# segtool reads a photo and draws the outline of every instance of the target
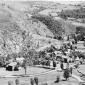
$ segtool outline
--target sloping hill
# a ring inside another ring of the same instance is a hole
[[[49,30],[53,33],[53,35],[57,37],[57,36],[62,35],[62,30],[63,32],[61,25],[62,27],[61,23],[60,23],[52,18],[51,16],[41,15],[37,14],[39,15],[36,15],[32,16],[32,18],[37,19],[46,25]]]
[[[19,3],[19,8],[17,8],[18,4],[14,3],[15,4],[13,8],[13,2],[12,5],[8,4],[4,5],[0,5],[0,54],[3,56],[7,56],[8,54],[17,53],[21,52],[23,49],[24,48],[28,49],[29,47],[32,48],[36,49],[40,47],[43,47],[45,45],[57,43],[56,44],[60,43],[59,42],[59,41],[55,39],[53,39],[53,37],[58,35],[62,35],[63,29],[63,27],[67,34],[68,33],[72,33],[70,32],[74,30],[73,25],[71,28],[70,22],[68,25],[68,23],[63,21],[62,19],[62,21],[58,21],[53,19],[47,18],[43,18],[43,21],[38,19],[39,18],[30,18],[26,15],[28,14],[23,11],[25,10],[25,6],[27,10],[27,6],[24,5]],[[24,10],[22,10],[23,8]]]
[[[3,56],[5,56],[10,53],[14,52],[18,52],[18,49],[20,48],[16,48],[20,45],[20,43],[22,40],[21,34],[22,32],[20,28],[15,21],[13,21],[11,14],[8,10],[4,9],[6,8],[2,6],[0,8],[0,54]]]
[[[14,10],[10,9],[9,6],[1,6],[0,11],[0,54],[3,56],[7,56],[8,54],[17,53],[21,51],[23,46],[24,46],[24,44],[28,43],[28,45],[30,41],[34,42],[32,43],[33,44],[32,46],[36,48],[37,43],[38,44],[36,40],[34,41],[34,38],[30,37],[29,34],[33,35],[34,34],[39,35],[41,37],[45,37],[49,38],[48,37],[52,38],[54,36],[52,32],[51,33],[49,29],[46,28],[48,27],[41,22],[35,19],[28,19],[28,17],[23,13],[25,12]],[[44,41],[39,44],[47,43],[46,42],[46,41]],[[35,42],[35,45],[34,43]]]

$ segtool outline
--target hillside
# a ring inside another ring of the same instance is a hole
[[[15,52],[17,51],[17,53],[19,49],[18,46],[19,46],[21,41],[22,41],[21,33],[22,31],[21,32],[20,28],[15,21],[13,21],[11,14],[8,10],[4,9],[6,8],[2,6],[0,8],[0,54],[3,56],[5,56],[10,53]]]
[[[40,14],[32,16],[32,18],[37,19],[46,25],[48,29],[52,32],[55,37],[62,35],[62,30],[63,32],[61,25],[61,23],[53,19],[52,17],[44,15],[38,15]]]
[[[61,33],[65,31],[66,34],[69,34],[75,32],[75,27],[69,23],[63,20],[55,20],[54,18],[46,17],[48,16],[43,17],[39,16],[36,18],[36,17],[32,17],[31,18],[32,14],[31,15],[30,11],[34,14],[32,15],[34,16],[35,16],[36,11],[34,11],[36,9],[34,9],[35,7],[40,8],[37,12],[40,11],[44,10],[44,8],[40,4],[36,2],[36,4],[34,4],[30,2],[31,4],[29,5],[25,3],[24,2],[24,6],[23,3],[18,3],[20,2],[16,3],[10,2],[11,3],[0,4],[0,55],[3,56],[7,56],[9,54],[22,52],[22,51],[30,49],[28,48],[33,49],[37,49],[46,45],[53,44],[53,45],[57,45],[61,42],[62,44],[62,42],[57,40],[58,39],[52,39],[56,36],[61,35],[63,34]],[[48,4],[49,3],[44,4],[43,2],[44,6],[45,5],[45,9],[48,8],[49,8],[49,4],[47,7],[46,4]],[[51,6],[56,6],[57,4],[56,5],[52,3]],[[33,7],[33,10],[32,9]],[[42,10],[41,9],[42,7]]]
[[[24,12],[11,9],[7,6],[2,6],[1,4],[0,13],[0,52],[1,56],[7,56],[7,55],[12,53],[16,53],[20,52],[25,44],[28,44],[26,43],[30,44],[30,42],[32,42],[31,45],[31,47],[37,48],[36,47],[38,43],[36,42],[40,41],[39,39],[34,41],[34,37],[30,37],[34,34],[40,36],[38,37],[43,37],[52,38],[54,36],[52,32],[51,33],[49,29],[47,29],[47,26],[41,22],[35,19],[31,19],[31,18],[29,19]],[[42,41],[44,42],[40,42],[41,45],[47,41],[47,44],[49,40],[44,41],[46,40]]]

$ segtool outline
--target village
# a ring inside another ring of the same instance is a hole
[[[79,30],[78,34],[70,35],[63,36],[63,39],[54,44],[50,44],[42,47],[36,50],[36,53],[38,53],[33,61],[31,66],[29,66],[25,63],[28,61],[27,58],[20,57],[16,58],[10,58],[12,59],[8,58],[4,59],[4,64],[1,66],[6,68],[0,68],[1,70],[0,69],[0,76],[3,78],[8,78],[14,81],[14,78],[19,79],[22,81],[21,77],[25,77],[26,79],[31,77],[34,78],[32,77],[37,77],[38,79],[38,77],[42,79],[42,76],[46,74],[46,75],[49,74],[49,76],[52,75],[54,76],[52,80],[52,84],[53,83],[54,83],[53,81],[56,81],[58,84],[59,80],[61,82],[64,78],[64,81],[66,77],[67,78],[66,81],[69,77],[70,80],[71,77],[77,80],[78,82],[83,84],[85,82],[82,80],[82,76],[84,76],[83,71],[84,73],[85,53],[84,55],[85,51],[85,47],[84,45],[85,41],[84,37],[82,38],[81,36],[82,40],[78,40],[77,37],[78,39],[77,35],[78,35],[82,36],[81,35]],[[66,69],[69,69],[69,76],[65,77],[63,76]],[[48,78],[46,82],[45,80],[45,83],[51,83],[51,79],[50,79],[47,77]],[[10,83],[12,83],[8,85],[12,85],[13,82],[8,82]],[[29,81],[26,81],[26,83],[31,83]],[[16,81],[19,83],[19,80]],[[70,74],[70,70],[71,68],[71,72]],[[76,85],[74,84],[76,83],[72,84],[72,85]],[[48,82],[48,79],[50,80]],[[56,83],[54,84],[53,85],[57,84]],[[61,85],[63,85],[62,82]],[[25,73],[24,71],[25,68]],[[3,69],[3,72],[1,72],[2,71]],[[83,70],[82,68],[83,66]],[[54,75],[55,73],[55,77]],[[3,85],[5,85],[4,83]],[[80,85],[79,83],[78,85]],[[23,65],[25,66],[22,66]],[[65,81],[64,82],[65,84]]]

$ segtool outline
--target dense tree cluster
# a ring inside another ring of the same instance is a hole
[[[77,57],[85,59],[85,55],[80,52],[76,51],[72,52],[70,57],[73,56],[74,56],[75,60]]]
[[[83,33],[84,33],[85,36],[85,27],[81,26],[77,26],[79,27],[76,27],[76,33],[80,33],[78,32]]]
[[[43,23],[47,26],[50,31],[51,29],[51,31],[54,35],[55,36],[63,35],[62,34],[63,29],[62,31],[62,25],[57,21],[53,19],[53,18],[49,16],[40,15],[36,15],[31,17],[37,19]]]
[[[76,36],[74,35],[73,37],[75,41],[84,41],[85,39],[85,27],[79,26],[77,27],[76,28]]]

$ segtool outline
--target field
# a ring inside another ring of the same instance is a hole
[[[55,70],[46,69],[42,68],[34,67],[28,67],[27,70],[27,74],[28,75],[24,76],[24,69],[20,69],[22,70],[16,72],[12,71],[11,72],[9,71],[5,71],[5,69],[4,68],[0,68],[0,77],[1,75],[0,81],[0,85],[7,85],[7,84],[9,80],[13,81],[13,83],[15,83],[15,80],[18,78],[20,81],[20,85],[24,85],[22,84],[26,85],[30,84],[30,78],[34,78],[36,75],[39,79],[39,85],[43,85],[41,84],[46,82],[50,85],[60,85],[58,84],[63,85],[79,85],[79,82],[75,79],[71,77],[70,77],[68,81],[63,81],[63,72],[58,72]],[[59,73],[60,75],[61,81],[57,84],[58,83],[54,83],[56,79],[56,77]],[[16,84],[12,84],[14,85]]]

